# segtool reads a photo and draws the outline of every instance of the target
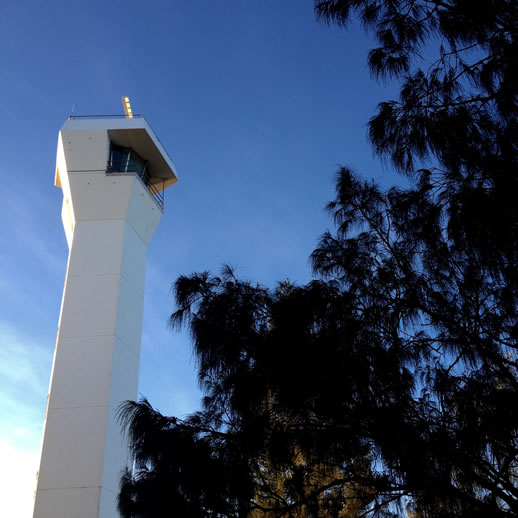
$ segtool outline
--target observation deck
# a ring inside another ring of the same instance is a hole
[[[109,144],[106,149],[106,153],[104,171],[108,174],[135,174],[146,187],[162,211],[164,206],[164,190],[178,181],[175,167],[172,160],[145,118],[141,115],[135,115],[131,118],[121,115],[73,115],[63,124],[62,131],[106,131],[108,136]],[[55,186],[61,187],[61,181],[58,170],[56,170]]]

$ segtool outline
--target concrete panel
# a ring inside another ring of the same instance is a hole
[[[133,227],[126,222],[124,230],[124,241],[122,257],[121,275],[125,278],[140,295],[144,296],[145,282],[147,246],[136,232]]]
[[[107,422],[107,430],[104,454],[104,466],[103,471],[102,486],[116,494],[118,493],[120,485],[120,479],[125,468],[131,466],[131,460],[129,456],[129,450],[126,436],[122,432],[121,426],[117,418],[116,410],[110,409]]]
[[[45,439],[42,450],[42,460],[39,473],[38,484],[38,490],[47,489],[90,487],[99,486],[102,475],[104,446],[106,438],[108,407],[76,407],[78,408],[49,409],[46,422]]]
[[[131,192],[131,197],[127,217],[128,222],[136,231],[146,245],[148,244],[162,216],[162,212],[148,190],[140,181],[136,179]]]
[[[55,185],[62,188],[63,190],[68,192],[70,191],[68,181],[67,167],[66,162],[64,150],[63,139],[62,133],[60,132],[58,139],[57,153],[56,160],[56,168]]]
[[[139,356],[140,354],[143,306],[144,299],[131,285],[128,281],[121,277],[115,333],[118,338]]]
[[[64,197],[63,200],[61,213],[61,217],[64,229],[68,247],[70,249],[72,245],[73,239],[73,234],[75,223],[72,216],[70,204],[67,198]]]
[[[125,219],[132,190],[133,183],[137,181],[134,174],[117,174],[107,175],[104,171],[88,173],[69,173],[70,195],[73,201],[73,209],[76,222],[80,220]]]
[[[116,275],[101,275],[75,276],[69,273],[66,284],[62,307],[61,319],[58,338],[74,336],[86,336],[115,335],[116,316],[118,311],[120,276]]]
[[[124,220],[109,220],[79,221],[74,231],[74,242],[70,252],[69,272],[73,275],[92,274],[120,274],[121,268],[126,224]]]
[[[111,382],[109,392],[109,404],[112,409],[116,410],[122,401],[138,399],[138,388],[139,366],[140,359],[138,354],[118,339],[115,339],[111,375]]]
[[[109,156],[109,139],[106,131],[93,131],[89,130],[79,131],[62,131],[61,132],[66,164],[68,172],[89,170],[90,171],[101,170],[105,172]]]
[[[49,408],[80,407],[87,406],[105,406],[110,404],[110,388],[112,384],[112,365],[116,338],[113,336],[67,337],[60,339],[56,353],[53,376],[51,383],[52,389],[49,401]]]
[[[98,512],[101,496],[101,487],[94,487],[91,488],[55,489],[38,491],[36,498],[34,515],[40,518],[93,518],[98,516]],[[114,518],[119,516],[106,514],[102,518]]]

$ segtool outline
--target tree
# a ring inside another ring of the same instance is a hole
[[[136,461],[136,471],[123,479],[119,506],[123,516],[175,515],[179,510],[171,501],[162,483],[180,486],[179,492],[188,503],[198,502],[199,508],[191,516],[342,516],[344,512],[363,508],[372,498],[372,490],[356,480],[354,473],[361,466],[362,476],[366,478],[368,464],[358,443],[351,437],[349,447],[354,447],[354,454],[346,466],[327,462],[331,452],[325,453],[329,443],[322,435],[321,423],[311,415],[300,389],[300,376],[307,383],[312,382],[313,361],[320,359],[331,367],[333,358],[316,354],[310,329],[332,306],[341,313],[341,303],[336,290],[319,281],[301,289],[285,283],[273,292],[237,279],[228,267],[219,278],[205,273],[179,278],[174,285],[178,308],[171,320],[174,325],[188,324],[192,332],[194,345],[199,364],[200,380],[205,389],[204,410],[192,415],[185,421],[164,417],[152,410],[146,402],[128,404],[121,413],[122,421],[129,425],[129,433]],[[195,448],[201,452],[190,465],[189,473],[216,473],[210,468],[216,460],[223,467],[220,480],[225,480],[225,473],[240,473],[238,477],[215,490],[203,476],[190,486],[190,478],[183,475],[177,451],[187,452],[186,463],[190,462],[189,448],[174,435],[185,431],[191,444],[200,440],[210,445],[210,449]],[[204,501],[198,495],[210,488],[221,500]],[[295,321],[300,323],[298,339],[286,344],[286,335],[293,333]],[[214,505],[222,500],[238,511],[222,511]],[[327,433],[338,448],[337,431],[331,427]],[[316,451],[306,446],[322,442]],[[148,500],[153,500],[154,506],[145,511]],[[151,479],[151,496],[147,479]],[[157,475],[162,485],[154,482]],[[292,364],[293,357],[301,364]],[[164,477],[163,471],[174,474]]]
[[[516,158],[516,117],[518,109],[517,88],[518,65],[513,57],[517,52],[518,6],[513,0],[389,0],[315,0],[315,8],[319,17],[345,26],[356,12],[366,28],[374,30],[379,47],[370,51],[368,61],[372,73],[380,79],[395,78],[401,81],[400,100],[380,103],[378,113],[370,122],[370,136],[376,150],[381,155],[387,154],[398,169],[411,174],[417,160],[433,156],[452,173],[486,173],[498,166],[510,173]]]
[[[392,423],[371,436],[382,453],[382,461],[396,484],[408,490],[414,506],[426,516],[511,516],[518,511],[518,491],[516,475],[518,448],[517,437],[518,421],[514,401],[517,395],[516,328],[516,304],[511,293],[516,293],[516,273],[510,272],[498,273],[495,264],[484,264],[481,255],[465,249],[449,236],[447,218],[425,180],[414,190],[381,192],[376,186],[360,180],[344,169],[339,179],[337,200],[330,205],[338,227],[337,235],[325,234],[313,256],[315,267],[326,277],[335,279],[349,294],[353,292],[361,308],[362,324],[381,340],[388,351],[399,351],[399,367],[406,367],[411,375],[413,387],[405,409],[394,408],[391,418]],[[349,237],[352,225],[362,226],[353,237]],[[374,425],[379,426],[384,420],[380,417]]]
[[[237,279],[228,267],[219,278],[206,273],[179,278],[174,285],[177,308],[171,323],[190,327],[205,394],[203,410],[182,421],[161,416],[145,402],[128,404],[120,415],[128,428],[136,459],[136,469],[122,480],[120,506],[123,517],[172,516],[266,516],[321,517],[326,516],[505,517],[518,515],[518,314],[518,203],[516,122],[517,100],[516,62],[517,6],[512,1],[338,0],[314,2],[318,16],[345,25],[356,11],[367,28],[374,28],[381,47],[370,52],[369,65],[376,76],[397,78],[402,84],[400,100],[382,103],[368,130],[375,150],[411,179],[412,187],[383,190],[344,167],[338,172],[336,199],[328,205],[337,230],[323,234],[312,257],[316,279],[303,287],[284,282],[274,290]],[[439,56],[426,71],[417,68],[418,58],[432,42],[439,44]],[[164,486],[176,491],[172,502]]]
[[[380,103],[378,112],[369,123],[369,135],[375,151],[399,170],[435,193],[435,205],[447,219],[448,237],[454,240],[459,249],[481,257],[485,266],[501,274],[505,268],[516,263],[518,206],[515,201],[518,195],[517,166],[518,132],[518,65],[514,57],[518,52],[518,4],[512,0],[389,0],[317,0],[314,6],[319,17],[345,26],[356,13],[368,30],[374,30],[379,47],[370,51],[368,62],[373,75],[383,79],[394,78],[401,82],[400,99]]]
[[[400,78],[402,86],[399,100],[381,103],[377,115],[370,121],[369,134],[375,150],[413,180],[415,188],[384,193],[364,184],[361,188],[349,174],[342,177],[340,202],[332,206],[342,236],[325,236],[313,258],[326,274],[348,277],[336,260],[339,254],[351,254],[350,246],[362,247],[379,260],[380,248],[371,249],[373,230],[378,246],[385,242],[384,258],[394,256],[388,272],[399,277],[396,297],[386,299],[397,303],[395,317],[413,319],[411,336],[426,376],[422,383],[427,395],[430,414],[445,420],[442,432],[466,459],[449,472],[457,487],[471,487],[474,499],[498,501],[500,510],[516,510],[516,417],[510,408],[516,395],[517,222],[517,100],[517,65],[510,56],[517,53],[517,4],[513,2],[415,1],[334,1],[315,2],[319,15],[344,25],[355,11],[368,28],[374,28],[380,47],[370,52],[369,64],[375,75]],[[367,225],[369,239],[345,240],[345,229],[353,223]],[[430,42],[438,45],[437,59],[424,71],[417,66],[420,51],[430,55]],[[435,461],[438,466],[448,466],[448,458],[438,457]],[[408,316],[401,305],[412,308]],[[414,170],[417,162],[427,167]],[[373,289],[382,294],[381,285]]]
[[[193,423],[194,417],[187,423],[163,416],[152,408],[145,399],[139,403],[128,402],[121,411],[120,416],[122,420],[131,424],[128,431],[132,441],[131,445],[136,471],[126,471],[121,480],[122,493],[119,502],[120,515],[133,517],[182,516],[194,517],[223,516],[232,517],[243,516],[243,509],[247,508],[252,489],[248,467],[235,448],[229,435],[222,441],[222,435]]]

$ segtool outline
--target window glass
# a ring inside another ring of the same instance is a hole
[[[108,167],[111,172],[133,172],[137,174],[147,183],[147,162],[130,148],[126,148],[114,145],[111,145],[109,162]]]

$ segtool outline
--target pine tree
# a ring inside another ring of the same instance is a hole
[[[375,151],[410,179],[410,187],[384,190],[344,167],[337,174],[336,199],[328,205],[336,231],[324,233],[311,257],[316,280],[300,287],[285,281],[273,290],[238,279],[228,267],[217,277],[204,273],[179,278],[175,284],[176,309],[171,323],[190,328],[204,396],[203,410],[182,421],[162,416],[145,402],[127,404],[120,416],[128,428],[136,459],[136,469],[121,481],[120,510],[125,518],[160,516],[313,517],[405,516],[422,518],[459,517],[508,517],[518,515],[518,295],[517,60],[517,3],[510,0],[385,0],[332,0],[314,2],[318,17],[345,26],[356,13],[367,28],[373,30],[380,46],[370,52],[368,64],[376,76],[401,82],[400,99],[382,102],[368,129]],[[436,44],[437,58],[420,65],[420,55],[430,56]]]

